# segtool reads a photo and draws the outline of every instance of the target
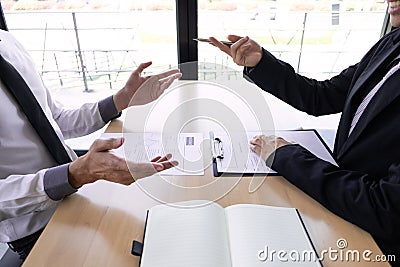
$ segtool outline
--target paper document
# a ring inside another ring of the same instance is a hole
[[[258,174],[277,174],[277,172],[267,167],[264,161],[255,153],[251,151],[249,142],[252,138],[260,133],[256,132],[238,133],[228,134],[219,132],[210,134],[213,143],[212,145],[214,149],[214,164],[217,164],[214,168],[214,175],[218,176],[224,173]],[[285,131],[274,131],[270,133],[263,133],[266,135],[273,135],[281,137],[290,142],[296,143],[304,147],[316,156],[337,166],[337,164],[333,158],[328,148],[315,130],[305,130]]]
[[[112,151],[121,157],[125,157],[128,161],[143,162],[147,162],[157,156],[163,156],[169,153],[173,155],[173,159],[178,161],[179,165],[170,169],[160,172],[164,175],[204,175],[204,165],[201,146],[203,139],[203,133],[179,133],[178,136],[162,133],[152,133],[127,133],[121,134],[105,133],[101,135],[101,139],[124,136],[125,140],[124,145],[120,148]]]

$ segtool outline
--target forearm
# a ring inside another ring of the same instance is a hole
[[[4,179],[0,179],[0,220],[2,221],[9,218],[18,217],[37,212],[49,209],[55,206],[59,200],[77,190],[68,185],[68,165],[63,165],[58,167],[46,169],[33,174],[21,175],[10,175]]]
[[[278,59],[266,50],[263,50],[263,56],[258,64],[253,68],[244,68],[244,76],[253,82],[263,90],[270,93],[298,109],[314,116],[337,113],[341,111],[346,97],[355,68],[351,67],[329,80],[319,81],[302,76],[296,73],[292,66]]]
[[[69,109],[71,110],[63,109],[58,112],[58,116],[55,119],[61,130],[65,138],[70,138],[82,136],[93,132],[101,128],[109,121],[114,118],[118,117],[120,115],[117,110],[113,101],[113,97],[111,96],[97,103],[90,103],[82,105],[79,109]]]
[[[400,222],[400,208],[398,204],[400,201],[400,165],[392,165],[388,172],[388,177],[384,177],[377,179],[364,173],[348,170],[344,170],[329,163],[319,159],[302,147],[298,145],[289,145],[277,149],[275,153],[272,168],[278,172],[289,181],[305,192],[330,210],[341,217],[359,226],[369,232],[376,237],[386,239],[390,237],[400,236],[400,234],[397,228]]]

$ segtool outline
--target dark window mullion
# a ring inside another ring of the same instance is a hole
[[[193,38],[197,38],[198,32],[197,24],[198,22],[198,0],[176,0],[176,10],[177,32],[177,38],[178,60],[183,75],[182,79],[196,80],[198,76],[197,71],[198,73],[197,65],[198,57],[198,53],[197,42],[193,41]],[[187,64],[190,62],[194,62],[196,63]]]

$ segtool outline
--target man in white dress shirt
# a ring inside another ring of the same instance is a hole
[[[85,104],[81,108],[70,110],[65,109],[53,100],[34,65],[33,61],[21,44],[9,33],[5,31],[0,31],[0,55],[17,70],[33,93],[68,154],[72,162],[62,165],[57,164],[23,111],[3,82],[0,79],[0,125],[0,242],[8,242],[11,248],[19,253],[21,258],[25,258],[55,210],[58,204],[64,197],[77,191],[79,187],[101,179],[127,185],[133,183],[135,179],[142,178],[171,167],[178,163],[169,161],[170,155],[159,157],[148,163],[129,163],[134,165],[134,173],[130,173],[125,160],[107,152],[123,145],[123,139],[96,140],[86,155],[79,157],[65,144],[64,139],[85,135],[101,128],[109,121],[118,116],[121,111],[131,105],[139,105],[148,103],[158,98],[173,81],[181,76],[180,70],[173,70],[157,75],[146,77],[141,77],[141,72],[151,64],[151,62],[143,63],[132,73],[125,86],[115,94],[97,103]]]

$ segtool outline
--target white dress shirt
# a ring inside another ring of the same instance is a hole
[[[388,72],[382,79],[364,98],[356,111],[351,124],[350,130],[348,135],[351,136],[350,135],[354,129],[362,115],[364,111],[372,99],[378,91],[386,81],[391,76],[400,69],[400,62],[398,62],[390,68]],[[392,63],[397,62],[397,61],[400,57],[399,55]]]
[[[65,196],[77,191],[68,184],[68,164],[58,166],[48,151],[40,138],[17,103],[4,85],[0,80],[0,197],[0,242],[8,242],[16,240],[38,231],[46,225],[60,200]],[[97,103],[85,104],[80,109],[67,110],[53,100],[49,92],[45,86],[30,56],[20,43],[8,32],[0,31],[0,52],[4,59],[13,65],[23,78],[32,91],[72,160],[77,158],[76,153],[65,144],[64,139],[81,136],[102,128],[108,120],[116,116],[117,112],[111,97]]]

